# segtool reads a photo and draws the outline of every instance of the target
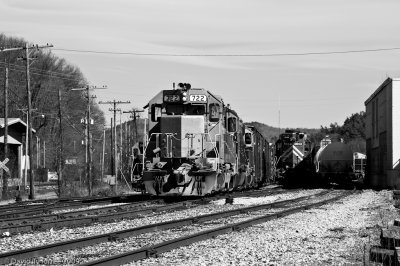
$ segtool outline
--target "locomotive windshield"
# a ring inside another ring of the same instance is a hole
[[[169,104],[167,105],[166,106],[166,113],[169,115],[204,115],[205,113],[205,105],[201,105],[197,104],[196,105],[186,104],[185,105],[179,104]]]

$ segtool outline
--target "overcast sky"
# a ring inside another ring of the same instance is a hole
[[[346,117],[354,113],[365,110],[364,102],[387,77],[400,77],[400,50],[341,54],[260,56],[265,55],[311,53],[376,49],[400,47],[400,0],[282,0],[278,1],[262,0],[204,0],[200,1],[178,0],[67,0],[0,0],[0,31],[9,36],[22,37],[34,44],[54,44],[53,53],[79,67],[91,85],[107,85],[109,89],[95,92],[98,101],[117,100],[130,100],[132,104],[120,106],[125,110],[135,107],[141,108],[161,89],[171,89],[173,82],[186,82],[197,88],[204,88],[223,97],[225,103],[231,104],[245,122],[256,121],[273,126],[279,126],[279,112],[281,127],[313,127],[328,126],[332,121],[342,124]],[[132,53],[143,54],[204,55],[254,55],[250,56],[182,56],[132,55]],[[104,54],[66,50],[111,52]],[[103,106],[109,122],[109,106]]]

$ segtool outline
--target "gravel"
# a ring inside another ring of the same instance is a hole
[[[254,226],[241,231],[219,236],[214,239],[203,241],[162,254],[157,258],[151,258],[128,265],[363,265],[364,260],[368,260],[368,248],[379,243],[380,228],[385,227],[392,223],[394,218],[399,217],[398,210],[393,208],[392,191],[382,191],[378,192],[367,190],[362,193],[350,196],[338,202],[327,205]]]
[[[156,223],[206,214],[223,210],[240,208],[243,206],[234,204],[230,205],[207,204],[188,209],[187,210],[162,212],[144,216],[143,218],[128,220],[124,220],[116,222],[100,224],[94,224],[89,226],[74,228],[66,228],[58,230],[53,230],[42,232],[35,232],[15,235],[10,237],[0,238],[0,248],[1,252],[7,252],[18,249],[24,249],[41,245],[80,238],[120,230]],[[257,198],[262,202],[273,202],[271,201],[289,199],[313,194],[317,191],[306,191],[289,192],[282,194]]]
[[[369,246],[378,244],[380,228],[392,224],[394,218],[400,217],[397,211],[393,206],[392,191],[375,192],[367,189],[361,193],[347,197],[338,202],[271,221],[240,231],[221,236],[162,254],[157,258],[150,258],[130,265],[305,265],[362,265],[367,256]],[[184,218],[223,210],[240,208],[248,205],[269,203],[275,201],[316,194],[322,190],[304,190],[256,198],[235,198],[233,205],[223,205],[225,200],[215,201],[211,204],[198,206],[187,210],[162,213],[139,219],[121,221],[116,223],[98,224],[80,228],[56,230],[14,236],[0,239],[0,248],[1,252],[41,245],[103,233],[119,230],[175,219]],[[131,238],[56,254],[47,257],[57,261],[61,259],[77,259],[81,262],[82,257],[77,257],[79,253],[91,259],[95,258],[100,251],[102,256],[127,251],[123,247],[128,244],[132,249],[136,248]],[[150,245],[160,241],[153,232],[136,237],[146,244]],[[191,228],[188,233],[194,233]]]
[[[127,238],[111,243],[103,243],[99,245],[92,246],[66,252],[46,257],[46,258],[51,260],[72,258],[84,262],[91,260],[95,260],[105,256],[110,256],[123,252],[130,251],[141,248],[145,246],[149,246],[176,238],[193,234],[207,230],[220,227],[224,225],[235,223],[251,219],[284,210],[279,208],[277,209],[266,209],[248,213],[244,213],[228,217],[219,218],[197,224],[193,224],[167,230],[152,232],[135,237]],[[320,201],[324,199],[331,198],[337,194],[341,193],[333,193],[333,195],[328,194],[306,201],[309,203],[316,201]],[[267,199],[260,199],[260,202],[265,203]],[[229,208],[229,205],[224,207],[224,209]],[[298,203],[294,203],[293,205],[298,205]],[[253,199],[249,200],[254,203]],[[246,207],[242,205],[241,207]]]

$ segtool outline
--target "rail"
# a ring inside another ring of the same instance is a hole
[[[202,221],[207,221],[238,214],[250,211],[254,211],[267,208],[274,208],[283,206],[286,204],[328,193],[330,191],[324,191],[319,193],[307,196],[265,204],[259,205],[227,211],[214,213],[176,220],[152,224],[134,228],[118,231],[72,240],[65,241],[37,247],[12,251],[4,253],[0,253],[0,263],[1,265],[9,262],[14,259],[17,260],[29,258],[36,256],[42,256],[57,252],[67,251],[66,250],[79,248],[100,243],[110,241],[110,239],[118,239],[125,238],[157,230],[162,230],[195,223]]]
[[[321,206],[338,200],[351,194],[352,192],[346,192],[338,196],[325,200],[314,203],[308,204],[298,207],[290,208],[280,212],[265,215],[255,218],[246,220],[241,222],[233,223],[213,229],[202,231],[197,233],[166,241],[160,243],[152,246],[146,246],[142,248],[93,261],[82,264],[86,266],[93,265],[119,265],[152,257],[155,257],[160,254],[174,249],[211,238],[213,238],[218,235],[229,233],[233,231],[238,231],[245,228],[268,221],[284,217],[305,210]],[[236,215],[242,212],[235,210]],[[201,221],[196,218],[196,222]]]

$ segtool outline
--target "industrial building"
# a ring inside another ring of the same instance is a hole
[[[400,78],[387,78],[365,102],[366,110],[366,139],[367,159],[366,176],[365,180],[366,184],[374,188],[400,189],[400,168],[399,164],[400,160]]]

